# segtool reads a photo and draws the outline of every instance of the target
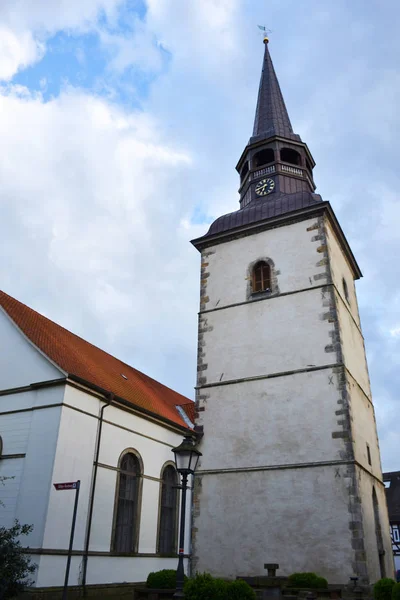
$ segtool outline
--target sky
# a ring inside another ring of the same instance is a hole
[[[397,0],[302,0],[57,0],[2,0],[0,4],[0,231],[0,288],[91,342],[192,399],[196,373],[197,315],[199,300],[199,255],[188,241],[205,233],[214,218],[238,208],[238,176],[234,168],[251,134],[263,53],[258,23],[271,29],[270,50],[294,129],[308,145],[317,163],[314,173],[318,193],[331,202],[363,272],[357,288],[379,433],[383,470],[399,470],[400,310],[399,256],[400,122],[400,6]]]

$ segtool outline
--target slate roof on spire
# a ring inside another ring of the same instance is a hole
[[[188,426],[177,409],[177,405],[183,409],[190,420],[194,418],[194,402],[162,384],[74,334],[0,290],[0,306],[26,337],[46,356],[68,374],[70,378],[85,383],[88,387],[99,388],[114,395],[136,407],[186,429]]]
[[[294,133],[292,127],[279,84],[268,48],[268,43],[264,40],[265,48],[262,73],[260,83],[253,131],[253,135],[250,139],[250,144],[276,135],[299,141],[301,141],[301,137]]]

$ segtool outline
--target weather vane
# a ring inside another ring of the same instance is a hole
[[[258,25],[258,28],[263,32],[264,40],[264,41],[268,41],[268,34],[272,32],[272,30],[268,29],[264,26],[262,25]]]

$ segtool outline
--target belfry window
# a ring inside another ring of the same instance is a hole
[[[122,456],[119,463],[117,483],[116,508],[116,512],[113,541],[113,549],[115,552],[128,553],[136,552],[136,541],[138,537],[139,527],[139,486],[142,473],[139,460],[137,456],[130,451]]]
[[[178,499],[177,489],[178,483],[176,468],[168,464],[163,471],[161,485],[160,510],[158,549],[159,554],[176,554],[176,543]]]
[[[241,181],[243,181],[249,171],[249,165],[248,160],[244,165],[241,171],[240,175]]]
[[[252,288],[253,292],[271,291],[271,271],[270,266],[267,262],[263,261],[259,261],[253,268],[252,281]]]
[[[258,168],[269,163],[274,162],[275,159],[274,150],[270,148],[269,148],[262,150],[254,155],[253,160],[253,164],[255,168]]]
[[[280,152],[280,157],[282,161],[288,163],[296,165],[301,165],[301,158],[300,154],[296,151],[290,148],[282,148]]]

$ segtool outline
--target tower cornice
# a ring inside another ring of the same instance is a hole
[[[349,244],[329,201],[320,201],[311,206],[305,207],[273,217],[258,220],[227,229],[214,234],[209,233],[202,237],[191,240],[191,242],[196,249],[200,251],[215,245],[228,242],[243,237],[278,227],[285,226],[315,217],[320,217],[325,215],[329,220],[353,272],[354,279],[358,279],[362,277],[362,273]],[[225,215],[226,218],[231,215]]]

